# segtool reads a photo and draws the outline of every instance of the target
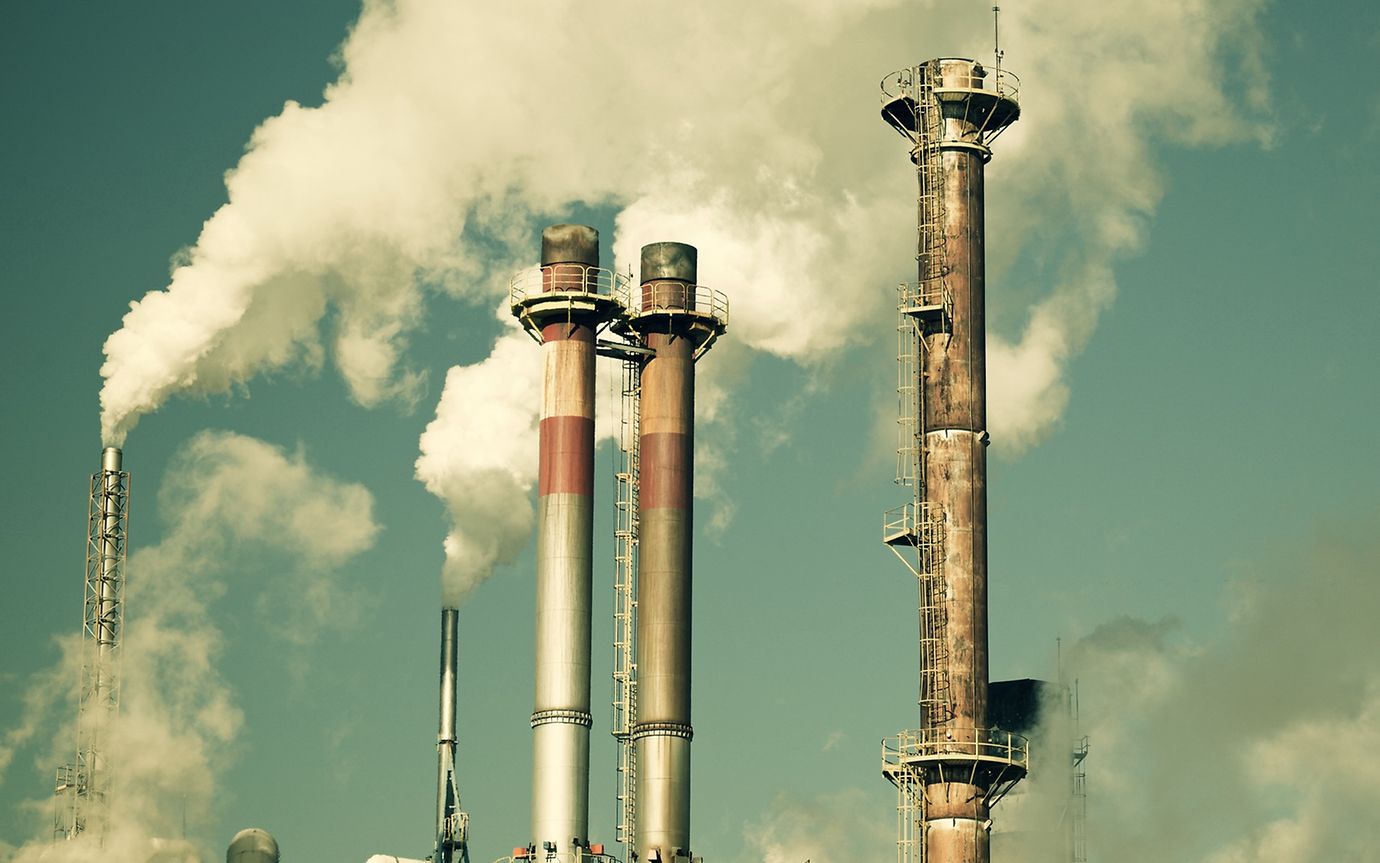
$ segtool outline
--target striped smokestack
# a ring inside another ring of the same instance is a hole
[[[630,325],[652,352],[641,371],[639,463],[639,545],[637,593],[637,717],[631,733],[636,745],[636,853],[642,861],[672,861],[690,859],[691,643],[694,419],[695,361],[724,328],[722,296],[697,286],[697,249],[684,243],[662,242],[642,247],[640,292],[635,293]]]
[[[540,340],[544,356],[544,387],[540,420],[535,649],[535,702],[533,715],[532,844],[564,854],[587,841],[590,711],[595,332],[618,312],[618,305],[608,293],[610,274],[599,269],[598,232],[582,225],[555,225],[543,231],[540,281],[514,294],[513,310]]]

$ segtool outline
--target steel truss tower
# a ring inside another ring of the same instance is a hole
[[[110,768],[105,749],[106,738],[119,708],[128,517],[129,474],[122,470],[122,450],[110,446],[103,450],[101,470],[91,476],[89,500],[82,641],[75,760],[58,769],[55,785],[54,839],[73,839],[87,831],[102,837],[110,784]]]
[[[897,789],[899,863],[988,863],[992,805],[1028,772],[1029,746],[1024,738],[987,725],[986,407],[985,372],[983,180],[991,140],[1019,117],[1016,78],[998,67],[990,72],[974,60],[941,58],[892,73],[882,81],[882,117],[908,141],[917,176],[917,283],[900,286],[898,309],[898,457],[896,482],[913,490],[911,500],[884,516],[884,542],[917,578],[919,586],[919,683],[920,729],[904,731],[883,743],[883,774]]]

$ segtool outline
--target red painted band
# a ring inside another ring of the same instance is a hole
[[[542,329],[542,338],[544,343],[568,340],[589,342],[593,343],[595,339],[594,330],[590,325],[577,322],[561,321],[545,325]]]
[[[693,437],[688,434],[672,432],[642,434],[640,441],[639,507],[643,509],[658,508],[690,508],[693,489]]]
[[[592,418],[573,416],[558,416],[542,419],[539,426],[540,444],[538,495],[568,493],[593,496],[594,422]]]

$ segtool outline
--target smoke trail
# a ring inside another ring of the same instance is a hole
[[[876,81],[890,70],[940,53],[988,54],[991,22],[965,5],[843,0],[715,2],[647,8],[630,0],[585,5],[516,0],[499,8],[425,0],[367,3],[340,53],[344,70],[316,108],[291,103],[257,129],[242,160],[227,176],[228,198],[179,261],[167,286],[137,301],[107,342],[101,398],[103,435],[114,442],[176,392],[222,392],[269,368],[331,361],[361,405],[418,396],[419,375],[405,363],[407,337],[426,304],[422,286],[490,303],[493,272],[530,241],[536,216],[565,215],[574,203],[617,210],[616,250],[625,262],[641,242],[672,238],[701,245],[703,281],[732,293],[735,342],[811,366],[883,333],[895,283],[913,252],[911,183],[901,148],[876,117]],[[1255,73],[1260,0],[1176,0],[1126,16],[1091,0],[1041,0],[1014,9],[1005,26],[1009,63],[1024,73],[1026,117],[1002,140],[992,185],[993,309],[1010,300],[1001,271],[1037,243],[1048,266],[1018,292],[1035,306],[1016,340],[991,339],[992,426],[998,444],[1027,445],[1055,424],[1068,398],[1064,374],[1114,294],[1113,262],[1138,248],[1160,192],[1154,159],[1158,144],[1215,145],[1255,134],[1239,82]],[[452,534],[452,544],[500,533],[481,558],[503,560],[515,524],[497,503]],[[425,482],[462,512],[453,490],[480,480],[442,476],[443,465],[426,459]],[[525,473],[517,461],[479,467],[514,477]],[[497,437],[524,435],[527,418],[505,414],[516,424]],[[446,405],[449,417],[480,408]]]
[[[815,795],[779,794],[772,802],[766,813],[745,829],[744,838],[751,859],[767,863],[849,863],[861,859],[884,859],[895,856],[894,815],[877,809],[869,798],[857,788],[839,792]]]
[[[1066,369],[1092,336],[1099,317],[1116,297],[1115,262],[1140,250],[1164,188],[1155,151],[1165,145],[1220,146],[1245,140],[1267,141],[1270,132],[1264,110],[1268,80],[1261,58],[1260,0],[1175,0],[1138,9],[1130,16],[1114,4],[1072,0],[1004,6],[1003,39],[1012,68],[1021,76],[1022,119],[1000,139],[988,193],[988,246],[998,264],[1011,262],[1023,249],[1040,249],[1039,283],[1052,283],[1052,290],[1038,291],[1018,340],[989,336],[990,397],[994,443],[1017,451],[1038,440],[1059,420],[1069,399]]]
[[[1380,802],[1380,763],[1373,757],[1380,742],[1380,669],[1376,664],[1375,610],[1380,607],[1380,517],[1374,516],[1318,532],[1307,547],[1282,550],[1275,561],[1257,565],[1247,581],[1229,586],[1230,614],[1220,640],[1197,644],[1183,637],[1172,623],[1120,619],[1097,629],[1076,647],[1072,661],[1082,681],[1084,723],[1096,747],[1089,761],[1089,858],[1140,861],[1174,859],[1215,863],[1302,863],[1313,859],[1369,860],[1380,843],[1380,824],[1373,815]]]
[[[120,863],[206,859],[197,849],[157,838],[180,835],[183,811],[194,825],[206,819],[217,796],[226,746],[235,740],[243,720],[232,688],[216,668],[224,640],[210,606],[241,575],[232,568],[241,549],[267,550],[286,557],[294,590],[281,597],[290,601],[276,627],[310,635],[327,626],[336,610],[328,598],[342,595],[337,569],[371,546],[377,531],[371,494],[361,486],[326,477],[307,464],[301,454],[291,455],[252,438],[224,432],[203,432],[177,454],[160,491],[159,507],[168,526],[161,543],[138,550],[129,559],[123,700],[106,748],[114,767],[108,831],[102,849],[91,832],[56,846],[50,842],[52,800],[33,801],[35,839],[13,851],[13,862],[110,859]],[[36,677],[33,703],[45,701],[46,720],[62,729],[51,744],[50,759],[70,760],[70,721],[52,722],[59,703],[45,695],[52,686],[70,686],[75,677],[71,661]]]
[[[442,583],[443,605],[455,607],[500,564],[512,561],[525,545],[534,518],[529,494],[536,479],[542,353],[527,334],[514,324],[498,339],[489,357],[478,364],[450,369],[435,417],[421,435],[415,476],[444,501],[455,525],[446,538]]]

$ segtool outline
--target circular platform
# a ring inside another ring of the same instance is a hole
[[[514,275],[509,282],[509,302],[511,311],[530,332],[538,333],[542,327],[551,322],[581,319],[608,322],[623,316],[628,304],[630,279],[605,268],[573,264],[555,264],[527,269]]]

